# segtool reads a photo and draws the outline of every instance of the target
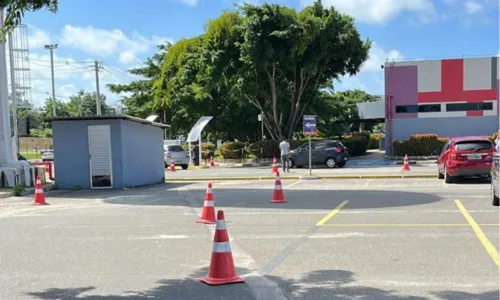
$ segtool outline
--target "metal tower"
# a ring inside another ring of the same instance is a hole
[[[13,73],[9,78],[9,82],[11,89],[10,101],[15,103],[17,101],[17,108],[32,108],[31,76],[29,57],[29,45],[28,26],[24,24],[21,24],[12,32],[9,38],[9,57],[12,62],[9,62]],[[12,78],[13,80],[15,93],[12,93]],[[12,95],[16,95],[15,101]]]

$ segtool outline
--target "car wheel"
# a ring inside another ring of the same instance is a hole
[[[328,158],[325,163],[328,168],[335,168],[337,164],[334,158]]]
[[[491,188],[492,201],[492,205],[494,206],[498,206],[500,205],[500,201],[499,196],[496,195],[493,186]]]
[[[440,179],[444,179],[444,175],[440,172],[439,167],[439,165],[437,169],[438,169],[438,174],[437,178]]]
[[[184,170],[188,169],[188,165],[181,165],[182,169]]]
[[[444,171],[444,176],[443,174],[445,182],[446,183],[453,183],[454,179],[451,175],[450,177],[447,171],[447,169],[445,166]]]

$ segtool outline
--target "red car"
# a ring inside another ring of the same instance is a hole
[[[446,183],[453,183],[457,178],[464,177],[476,177],[478,176],[487,177],[491,176],[492,161],[495,150],[494,144],[486,137],[474,136],[460,137],[450,139],[443,147],[444,148],[435,152],[438,157],[438,179],[444,179]]]

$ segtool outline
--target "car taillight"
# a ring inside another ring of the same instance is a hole
[[[335,147],[334,146],[333,150],[338,153],[342,152],[342,149]]]
[[[171,154],[169,152],[167,155],[167,158],[172,158]]]
[[[464,156],[460,155],[462,154],[457,153],[453,153],[450,155],[452,160],[464,161],[463,160],[465,159]]]

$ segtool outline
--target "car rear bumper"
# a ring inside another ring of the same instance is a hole
[[[177,166],[182,165],[189,165],[189,158],[178,158],[168,159],[167,157],[166,162],[166,164],[169,165],[171,161],[172,160],[173,160],[175,165]]]
[[[451,176],[461,176],[465,177],[470,176],[489,176],[491,173],[491,164],[488,165],[484,164],[485,165],[475,166],[461,166],[449,167],[448,170],[448,174]]]

